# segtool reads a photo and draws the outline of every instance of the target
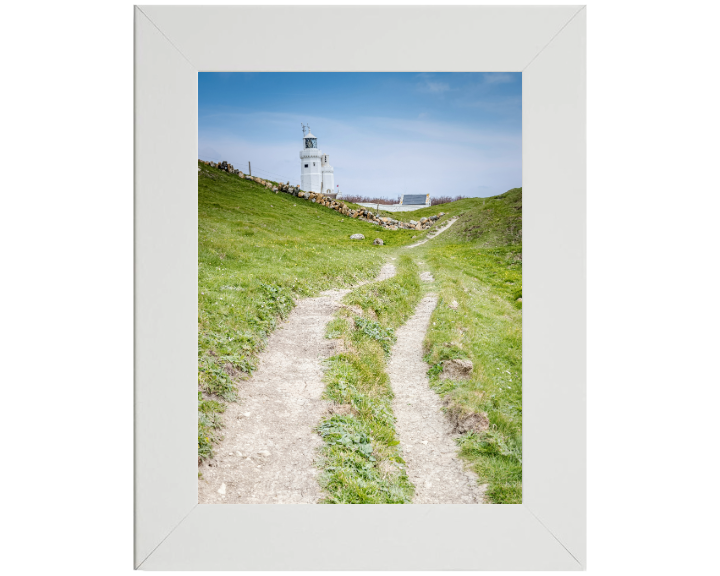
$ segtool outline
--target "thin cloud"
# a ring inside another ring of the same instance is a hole
[[[432,82],[428,81],[423,84],[420,84],[419,87],[420,91],[424,92],[433,93],[441,93],[446,92],[450,90],[449,84],[441,82]]]
[[[361,117],[352,122],[320,117],[308,117],[322,151],[329,154],[335,170],[336,181],[344,193],[382,196],[393,198],[402,193],[429,193],[434,195],[461,194],[469,196],[487,196],[501,193],[520,184],[516,176],[521,173],[521,139],[519,133],[505,133],[495,130],[475,130],[444,122],[416,121],[377,117]],[[201,130],[200,146],[221,150],[227,155],[224,159],[243,169],[252,161],[253,172],[277,180],[299,184],[299,153],[302,135],[291,130],[297,115],[286,113],[235,114],[226,116],[224,126],[237,122],[238,128],[227,131]],[[260,142],[253,134],[262,134],[271,139]],[[282,129],[282,138],[275,128]]]
[[[485,73],[483,76],[484,83],[489,84],[493,84],[508,83],[512,82],[516,79],[512,74],[504,73]]]
[[[417,84],[418,91],[428,93],[442,94],[451,90],[450,85],[445,82],[434,81],[429,74],[420,74],[419,77],[422,81]]]

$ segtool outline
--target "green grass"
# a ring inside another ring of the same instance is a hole
[[[443,212],[447,213],[439,222],[439,224],[453,217],[458,217],[457,222],[443,234],[446,241],[465,242],[491,247],[522,244],[522,188],[515,188],[495,197],[485,198],[471,198],[430,207],[404,214],[411,214],[414,220]]]
[[[293,308],[295,299],[312,295],[329,288],[352,284],[376,276],[388,249],[410,243],[413,231],[388,231],[371,224],[344,217],[332,210],[282,193],[276,194],[259,184],[199,163],[198,182],[198,388],[200,393],[198,411],[198,460],[212,457],[212,446],[221,439],[222,411],[226,402],[237,400],[237,383],[255,370],[257,356],[280,319],[285,318]],[[365,234],[365,241],[350,240],[349,236],[355,233]],[[374,238],[382,238],[385,246],[373,246]]]
[[[522,296],[521,244],[509,243],[522,237],[516,231],[515,206],[521,203],[521,190],[514,190],[484,204],[473,198],[473,204],[446,233],[416,250],[429,266],[436,280],[439,298],[425,342],[431,385],[445,400],[448,405],[464,411],[487,415],[491,427],[485,431],[465,433],[459,440],[461,457],[469,462],[478,475],[481,483],[488,483],[487,500],[496,503],[520,503],[522,499],[522,302],[517,300]],[[474,372],[469,380],[440,380],[441,361],[458,358],[471,359]],[[468,234],[475,232],[480,224],[482,231],[470,240],[466,240]],[[457,301],[456,311],[449,305]]]
[[[343,350],[327,361],[325,398],[333,402],[335,413],[323,419],[317,430],[324,440],[322,452],[320,483],[326,494],[325,503],[393,504],[411,502],[414,491],[405,471],[404,462],[399,453],[392,407],[393,392],[385,369],[390,347],[395,340],[394,330],[409,318],[421,297],[421,288],[416,264],[408,255],[399,258],[396,275],[392,278],[360,287],[347,295],[344,301],[348,306],[361,306],[363,315],[354,314],[350,308],[341,309],[327,326],[327,337],[341,340]]]
[[[488,486],[487,499],[499,503],[520,503],[522,488],[522,237],[522,190],[516,189],[491,199],[469,199],[402,214],[384,213],[407,220],[444,212],[459,220],[441,236],[397,259],[398,274],[392,279],[359,287],[346,297],[346,305],[361,307],[362,315],[344,308],[328,326],[328,336],[342,341],[345,349],[328,360],[326,396],[337,410],[317,427],[324,440],[321,480],[329,503],[399,503],[411,501],[413,491],[398,451],[391,406],[392,392],[385,368],[395,329],[409,318],[422,295],[416,267],[409,255],[425,261],[433,272],[439,299],[425,343],[431,384],[450,406],[487,415],[491,428],[461,436],[460,453]],[[222,419],[227,401],[239,401],[237,383],[252,374],[260,351],[279,320],[289,315],[297,298],[311,296],[327,288],[345,286],[375,278],[387,255],[423,236],[424,231],[388,231],[287,194],[275,194],[263,186],[202,164],[198,177],[199,241],[198,280],[198,460],[211,457],[213,445],[222,438]],[[455,358],[470,358],[475,366],[471,379],[459,381],[439,380],[440,361]],[[365,241],[349,240],[353,233],[365,234]],[[372,246],[373,238],[382,238],[386,246]],[[448,306],[457,300],[457,311]]]

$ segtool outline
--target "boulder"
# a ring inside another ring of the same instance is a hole
[[[350,239],[357,240],[364,240],[365,238],[363,234],[354,234],[350,236]]]
[[[409,223],[411,226],[415,226],[419,223],[417,221],[411,220],[410,219]]]
[[[455,359],[451,360],[446,360],[442,362],[443,369],[439,379],[466,379],[470,377],[473,369],[473,365],[472,361],[465,359]]]
[[[398,227],[394,225],[392,225],[387,228],[389,230],[394,230],[392,231],[398,230]]]
[[[373,242],[374,245],[383,245],[384,243],[382,239],[378,238],[376,238]]]

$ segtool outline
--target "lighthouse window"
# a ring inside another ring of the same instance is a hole
[[[315,164],[317,163],[313,162],[313,166],[317,165]]]
[[[304,164],[306,165],[303,167],[308,168],[308,164]]]

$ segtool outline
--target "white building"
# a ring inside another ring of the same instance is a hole
[[[379,209],[391,212],[407,212],[417,210],[431,206],[430,194],[422,195],[412,195],[404,194],[401,199],[399,204],[381,205],[370,203],[358,203],[363,206],[375,209],[381,206]]]
[[[329,163],[329,158],[327,154],[322,154],[317,145],[317,139],[310,131],[303,137],[303,148],[300,153],[301,167],[301,179],[300,188],[305,191],[312,192],[321,192],[325,194],[332,194],[336,193],[334,181],[334,172],[333,168]]]

